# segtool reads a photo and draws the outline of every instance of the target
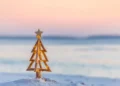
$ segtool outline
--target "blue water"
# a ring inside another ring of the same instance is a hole
[[[66,39],[51,39],[47,38],[49,39],[43,39],[43,43],[46,48],[48,52],[46,53],[48,57],[49,61],[48,63],[52,71],[52,73],[64,74],[79,75],[91,76],[104,77],[120,78],[120,39]],[[0,72],[15,72],[28,73],[26,70],[30,62],[29,61],[30,58],[32,54],[31,51],[36,41],[37,40],[33,38],[31,39],[17,38],[15,39],[3,38],[1,39],[0,40]]]

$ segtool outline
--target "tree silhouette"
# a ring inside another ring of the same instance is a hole
[[[30,63],[31,62],[28,67],[27,70],[28,71],[32,71],[36,72],[36,78],[41,78],[41,73],[42,71],[46,71],[51,72],[50,68],[49,67],[46,62],[48,62],[47,56],[46,56],[45,52],[47,52],[44,46],[43,45],[42,41],[41,40],[41,36],[42,32],[38,29],[37,33],[36,31],[37,36],[36,34],[37,41],[32,50],[32,54],[33,53],[30,59]],[[44,63],[44,67],[43,65]]]

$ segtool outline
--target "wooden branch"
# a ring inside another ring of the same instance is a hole
[[[49,69],[38,69],[41,71],[46,71],[50,72],[52,71],[48,68]]]
[[[37,69],[37,63],[35,61],[35,70],[34,70],[36,73]]]
[[[29,65],[27,70],[31,69],[31,67],[34,62],[35,61],[31,61],[30,65]]]
[[[36,48],[38,43],[38,39],[34,46],[31,52],[35,52],[34,51]]]
[[[39,59],[39,65],[42,70],[42,68],[41,61]]]
[[[48,62],[48,60],[46,54],[42,51],[41,51],[46,61]]]
[[[35,53],[33,53],[30,59],[30,61],[34,61],[34,59],[33,59],[35,55]]]
[[[47,51],[44,46],[41,40],[40,39],[41,46],[44,52],[48,52]]]
[[[46,67],[47,72],[48,71],[51,71],[48,65],[45,61],[43,61]]]

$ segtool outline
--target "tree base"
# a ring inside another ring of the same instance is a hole
[[[40,72],[36,72],[36,79],[40,79],[41,77],[41,76]]]

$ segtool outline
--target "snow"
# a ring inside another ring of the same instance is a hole
[[[35,78],[34,74],[18,74],[12,73],[14,74],[6,73],[0,73],[0,86],[120,86],[120,79],[114,79],[106,78],[90,77],[84,76],[70,75],[54,74],[43,74],[43,78],[41,79],[35,79],[34,76]]]

